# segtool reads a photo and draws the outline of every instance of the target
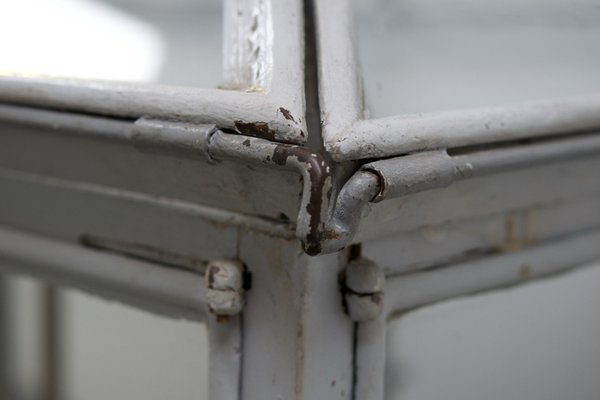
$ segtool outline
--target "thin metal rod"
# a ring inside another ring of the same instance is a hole
[[[0,274],[0,398],[5,399],[11,399],[11,394],[10,379],[9,375],[11,359],[10,349],[9,314],[9,303],[10,305],[9,286],[6,277],[2,274]]]
[[[385,299],[387,314],[408,310],[452,298],[514,285],[542,277],[570,270],[600,258],[600,230],[593,230],[564,238],[546,242],[540,245],[516,252],[505,253],[416,273],[393,276],[386,279]]]
[[[445,187],[456,181],[471,178],[485,176],[557,162],[569,160],[575,160],[600,154],[600,133],[553,139],[543,140],[527,144],[521,144],[505,147],[492,148],[485,150],[467,152],[463,151],[458,155],[450,155],[444,150],[424,152],[378,161],[364,165],[362,169],[377,173],[381,181],[381,191],[375,200],[379,201],[385,199],[399,197],[431,189]]]
[[[287,119],[279,109],[281,106],[273,103],[272,99],[259,94],[222,90],[178,87],[156,85],[50,78],[27,78],[15,76],[0,76],[0,101],[7,103],[107,116],[133,119],[148,117],[212,124],[243,133],[259,124],[255,132],[260,135],[264,130],[270,139],[283,142],[300,143],[305,141],[302,125]]]
[[[105,297],[117,300],[167,316],[203,320],[207,309],[204,275],[146,262],[107,252],[94,250],[66,242],[37,236],[7,228],[0,228],[0,271],[28,274],[42,279],[50,283],[67,285]]]
[[[336,160],[342,160],[386,157],[420,151],[510,141],[521,139],[597,130],[600,129],[600,95],[585,96],[541,101],[507,106],[436,113],[428,113],[359,121],[348,131],[344,133],[344,140],[330,141],[326,146]]]
[[[41,300],[41,311],[42,327],[41,331],[42,349],[42,363],[43,367],[42,398],[45,400],[58,400],[62,399],[62,364],[60,360],[62,352],[61,345],[61,301],[59,289],[50,285],[43,285],[41,288],[42,293]]]

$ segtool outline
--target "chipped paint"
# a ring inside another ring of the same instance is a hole
[[[320,253],[322,248],[322,238],[324,231],[324,204],[329,201],[331,183],[330,169],[324,157],[304,147],[285,145],[277,145],[273,151],[272,160],[275,164],[283,166],[287,164],[289,158],[293,157],[304,166],[303,175],[305,190],[309,189],[308,201],[302,203],[303,209],[308,218],[308,230],[304,243],[305,252],[310,255],[315,255]]]
[[[296,123],[295,119],[294,118],[289,110],[283,107],[280,107],[279,110],[282,114],[286,120],[290,120]]]
[[[238,131],[242,134],[266,139],[271,140],[275,140],[276,136],[276,132],[270,128],[268,123],[259,121],[255,122],[251,122],[235,121],[235,126]]]

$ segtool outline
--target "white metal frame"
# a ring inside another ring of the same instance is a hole
[[[361,168],[362,174],[375,172],[380,180],[380,191],[369,202],[385,201],[363,207],[371,214],[362,217],[352,242],[357,244],[363,257],[373,260],[385,273],[384,310],[376,320],[356,324],[354,399],[384,399],[387,321],[405,312],[443,300],[520,283],[570,269],[599,258],[598,215],[598,174],[588,171],[598,171],[597,145],[600,122],[600,98],[598,94],[497,107],[399,116],[373,119],[366,119],[361,74],[354,34],[351,2],[346,0],[315,1],[318,42],[319,90],[324,146],[334,160],[340,162],[369,159]],[[569,154],[569,147],[580,142],[588,152]],[[519,139],[532,139],[532,145],[516,144]],[[473,180],[455,184],[466,177]]]
[[[596,229],[577,235],[554,240],[518,251],[481,257],[468,261],[461,261],[414,273],[390,275],[386,278],[384,310],[377,320],[359,325],[357,332],[356,363],[359,367],[357,371],[356,399],[385,399],[385,375],[387,323],[391,318],[401,318],[404,313],[448,299],[480,293],[519,284],[569,271],[600,259],[600,231]]]
[[[306,141],[306,125],[303,119],[304,112],[303,37],[302,2],[293,0],[278,1],[266,0],[226,0],[225,5],[224,42],[224,89],[210,89],[169,86],[150,84],[79,80],[64,78],[36,78],[28,76],[10,75],[0,76],[0,101],[54,109],[127,118],[154,117],[212,124],[241,133],[273,140],[300,144]]]
[[[346,0],[315,1],[318,32],[320,40],[319,47],[320,98],[324,124],[323,133],[325,147],[337,161],[395,156],[417,151],[510,141],[525,138],[545,137],[589,130],[600,129],[600,94],[579,97],[550,99],[543,101],[489,108],[461,110],[457,111],[408,115],[371,119],[365,119],[362,82],[356,46],[351,2]]]
[[[0,223],[0,266],[7,271],[32,274],[50,282],[65,284],[170,316],[207,321],[210,333],[210,390],[212,399],[384,399],[385,325],[392,315],[449,298],[558,273],[599,257],[600,197],[600,144],[594,129],[600,127],[600,99],[596,96],[504,108],[363,121],[360,79],[352,38],[352,22],[349,1],[229,0],[225,8],[226,90],[18,77],[0,77],[0,120],[2,124],[0,155]],[[212,260],[241,260],[252,277],[242,314],[224,317],[210,314],[205,269]],[[348,305],[347,265],[361,259],[371,259],[387,282],[372,293],[358,293],[358,304],[382,313],[372,321],[355,318]],[[318,83],[304,64],[313,45],[317,46]],[[531,143],[463,149],[473,144],[513,141],[523,137],[536,139]],[[310,17],[315,6],[316,36],[304,31],[303,15]],[[307,121],[320,107],[321,121]],[[481,136],[485,122],[494,127]]]

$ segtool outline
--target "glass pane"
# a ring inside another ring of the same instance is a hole
[[[0,5],[0,74],[25,74],[147,82],[214,87],[221,82],[222,4],[219,0],[9,0]]]
[[[359,53],[363,69],[367,102],[372,118],[419,112],[438,111],[507,104],[539,99],[600,92],[600,3],[594,0],[389,0],[362,1],[354,0],[355,17],[358,25]]]
[[[551,279],[538,281],[522,286],[454,300],[416,310],[391,321],[388,332],[388,349],[386,385],[386,399],[504,400],[510,399],[545,400],[594,400],[600,397],[600,263],[592,267]]]
[[[208,399],[208,337],[205,325],[198,323],[161,317],[117,303],[109,302],[74,291],[66,291],[61,298],[64,305],[62,347],[64,354],[66,399],[104,400],[108,399],[125,400],[204,399]]]
[[[44,338],[46,333],[41,317],[44,285],[38,281],[28,277],[8,275],[2,275],[1,279],[3,284],[3,306],[5,310],[4,320],[0,321],[0,326],[5,332],[7,343],[6,359],[0,361],[5,363],[8,371],[8,390],[10,399],[42,399],[46,395],[43,389],[45,373],[44,368]]]

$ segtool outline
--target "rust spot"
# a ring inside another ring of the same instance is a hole
[[[341,237],[340,233],[335,230],[331,229],[326,229],[323,231],[322,238],[322,239],[327,240],[338,239]]]
[[[247,147],[250,147],[251,145],[250,140],[248,139],[246,139],[242,144]]]
[[[230,322],[232,318],[232,316],[226,315],[217,315],[216,318],[217,322],[223,324]]]
[[[503,244],[501,246],[501,251],[514,251],[520,249],[522,246],[519,233],[519,223],[518,216],[514,213],[509,213],[505,219],[505,236]]]
[[[371,294],[371,299],[374,304],[381,305],[383,302],[383,294],[379,292],[378,292]]]
[[[506,215],[505,224],[505,236],[504,241],[500,246],[500,251],[513,251],[518,250],[524,247],[532,245],[539,241],[539,239],[536,235],[535,230],[535,209],[528,209],[524,210],[511,212]]]
[[[293,146],[282,145],[278,145],[275,149],[271,158],[272,162],[276,164],[277,165],[283,166],[287,164],[287,160],[290,155],[289,151],[289,148]]]
[[[233,226],[232,225],[225,222],[210,220],[209,223],[215,228],[221,230],[229,229]]]
[[[282,107],[280,107],[279,110],[282,114],[286,120],[290,120],[294,122],[296,122],[294,118],[290,112],[290,111]]]
[[[235,121],[235,125],[238,131],[243,134],[251,136],[258,137],[271,140],[275,140],[275,131],[269,127],[268,123],[259,121],[255,122],[251,122]]]
[[[205,261],[186,254],[175,253],[170,251],[152,246],[147,244],[124,241],[117,239],[87,234],[83,234],[79,239],[80,243],[84,246],[100,250],[109,251],[121,254],[128,257],[149,261],[160,264],[167,267],[185,270],[195,272],[204,272],[206,265]]]
[[[521,266],[519,270],[519,275],[520,279],[525,280],[531,277],[532,274],[532,270],[530,266],[525,264]]]

